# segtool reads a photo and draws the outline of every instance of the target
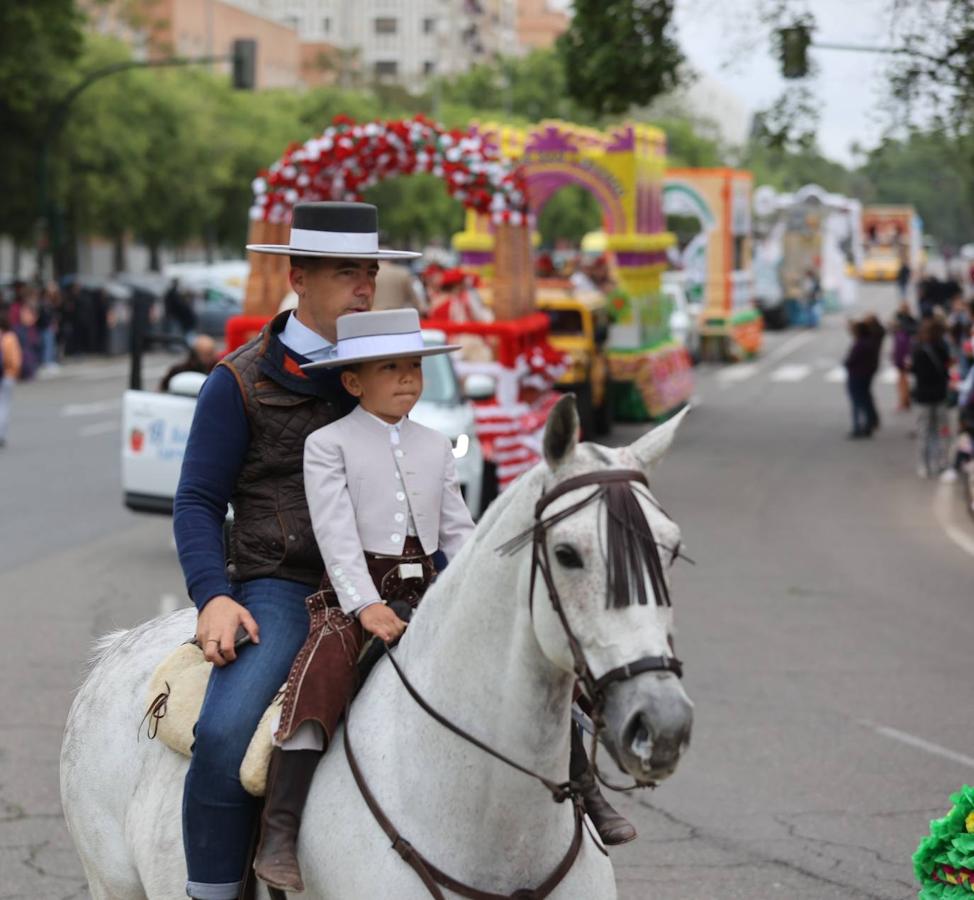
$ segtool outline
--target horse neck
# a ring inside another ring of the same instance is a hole
[[[529,604],[530,548],[524,548],[513,557],[499,557],[494,548],[532,522],[528,503],[514,504],[490,524],[504,524],[478,531],[440,577],[425,601],[401,644],[401,659],[410,679],[430,705],[498,751],[552,780],[563,781],[567,777],[573,676],[555,668],[542,653],[534,633]]]

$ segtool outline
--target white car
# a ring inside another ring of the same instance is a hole
[[[122,480],[125,506],[136,511],[170,514],[199,391],[205,379],[204,375],[189,372],[177,375],[172,379],[167,393],[127,390],[123,398],[122,459]],[[484,460],[475,429],[474,408],[462,390],[450,357],[446,354],[423,357],[424,391],[409,417],[442,433],[451,439],[459,483],[472,516],[478,518],[482,510]],[[493,395],[493,380],[472,375],[467,387],[479,396]],[[443,343],[445,339],[441,332],[423,331],[427,343]]]

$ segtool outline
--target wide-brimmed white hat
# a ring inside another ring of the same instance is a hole
[[[378,244],[378,212],[376,206],[364,203],[323,201],[298,203],[293,208],[289,244],[248,244],[246,250],[263,253],[311,257],[360,258],[382,260],[409,259],[420,257],[420,253],[408,251],[380,250]]]
[[[423,339],[418,312],[414,309],[397,309],[345,314],[336,319],[337,333],[336,355],[330,359],[308,363],[301,366],[304,370],[327,369],[380,359],[437,355],[461,349],[460,345],[426,345]]]

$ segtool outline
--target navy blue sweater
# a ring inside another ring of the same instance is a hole
[[[233,374],[220,365],[209,375],[199,395],[174,501],[173,522],[175,542],[190,597],[199,610],[214,596],[232,593],[227,576],[223,536],[223,525],[231,497],[249,447],[250,433],[242,396]]]

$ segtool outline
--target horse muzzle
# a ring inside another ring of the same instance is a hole
[[[689,745],[693,716],[693,706],[678,678],[670,673],[647,672],[610,685],[605,692],[603,743],[620,768],[641,785],[657,782],[673,774],[681,756]]]

